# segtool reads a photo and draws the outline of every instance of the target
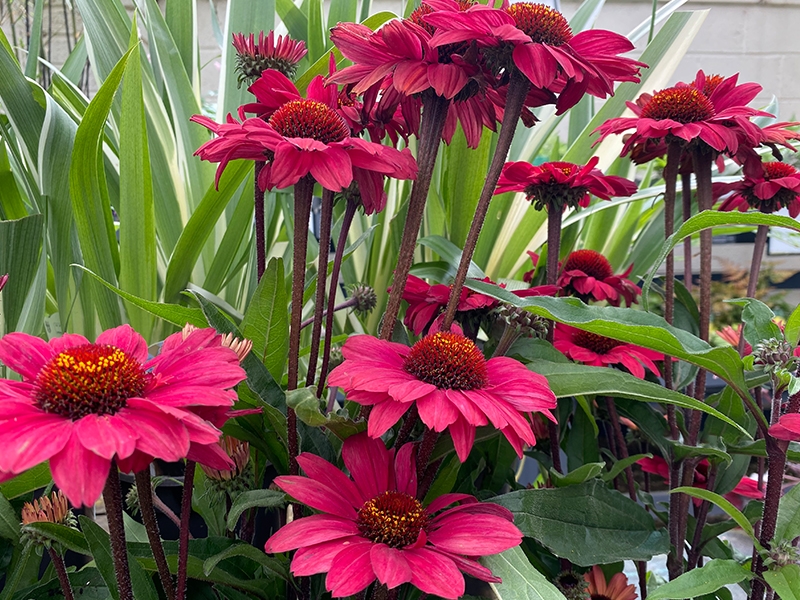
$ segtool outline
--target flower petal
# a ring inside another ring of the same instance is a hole
[[[350,472],[353,480],[363,497],[370,499],[388,490],[389,480],[389,471],[391,467],[391,457],[383,442],[379,439],[372,439],[365,432],[348,438],[343,444],[342,455],[343,461]]]
[[[100,456],[91,451],[86,449],[80,441],[77,432],[74,432],[62,449],[50,459],[50,467],[53,478],[56,484],[64,493],[74,506],[93,506],[102,493],[110,469],[111,461]]]
[[[363,590],[376,579],[372,569],[370,555],[371,543],[367,544],[358,544],[347,546],[333,559],[330,570],[326,578],[326,587],[334,597],[343,597],[355,594]]]
[[[358,536],[359,532],[354,521],[331,515],[317,514],[295,520],[281,528],[266,541],[265,548],[266,553],[280,553],[329,541],[350,536]]]
[[[56,353],[50,345],[40,338],[19,332],[12,332],[0,338],[0,361],[8,367],[21,375],[26,379],[34,379],[45,365]]]
[[[448,599],[456,599],[463,595],[465,590],[465,584],[463,576],[451,559],[426,548],[417,548],[404,551],[405,557],[412,570],[411,583],[424,592]]]
[[[331,568],[331,564],[336,555],[345,548],[357,544],[364,544],[371,545],[371,541],[354,536],[329,541],[297,549],[291,564],[291,571],[296,577],[305,576],[328,572]]]
[[[410,567],[404,556],[404,552],[388,546],[384,544],[373,544],[370,550],[370,557],[372,568],[379,582],[386,585],[390,590],[411,580],[412,572]]]

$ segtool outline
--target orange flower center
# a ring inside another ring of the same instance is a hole
[[[39,373],[35,381],[35,397],[42,410],[76,420],[91,414],[99,415],[114,414],[125,406],[128,398],[140,396],[150,381],[151,375],[147,374],[137,360],[127,355],[120,349],[110,345],[87,344],[65,350],[50,360]]]
[[[341,141],[350,135],[350,130],[343,118],[324,103],[307,99],[299,99],[288,102],[275,111],[269,120],[269,124],[280,134],[289,138],[310,138],[326,144]]]
[[[564,271],[579,270],[592,277],[599,280],[603,280],[613,275],[613,270],[608,260],[601,254],[593,250],[584,249],[572,252],[569,256],[564,267]]]
[[[691,87],[675,87],[656,92],[642,110],[642,117],[657,120],[669,119],[683,124],[702,121],[710,118],[715,115],[714,107],[707,97],[700,91]]]
[[[552,46],[560,46],[569,42],[573,37],[569,24],[560,12],[546,5],[526,2],[518,2],[510,5],[505,11],[515,20],[517,28],[531,37],[532,42],[546,44]]]
[[[608,354],[615,347],[622,345],[622,343],[616,340],[585,331],[579,331],[574,335],[573,342],[579,346],[590,350],[600,355]]]
[[[425,530],[429,521],[429,515],[420,502],[408,494],[390,490],[366,502],[358,511],[356,525],[363,536],[377,543],[382,543],[394,548],[403,548],[416,542],[421,531]]]
[[[473,342],[464,336],[448,332],[438,332],[422,339],[414,345],[405,361],[404,369],[422,381],[432,384],[441,389],[470,390],[482,388],[488,384],[488,372],[484,356]]]
[[[711,75],[706,77],[702,91],[703,94],[708,98],[725,78],[721,75]]]
[[[792,166],[788,164],[780,162],[767,162],[763,164],[764,174],[765,180],[771,180],[779,178],[788,177],[796,174],[797,170]]]

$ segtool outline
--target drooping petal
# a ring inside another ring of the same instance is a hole
[[[345,548],[353,545],[362,544],[372,545],[370,541],[363,538],[353,536],[324,542],[310,546],[298,548],[291,563],[292,573],[297,577],[311,575],[328,572],[331,568],[332,560]]]
[[[464,594],[465,585],[463,576],[451,559],[427,548],[417,548],[404,551],[405,557],[412,570],[411,583],[424,592],[448,599],[456,599]]]
[[[331,515],[321,514],[316,514],[293,521],[280,529],[270,537],[265,546],[265,552],[270,553],[279,553],[351,536],[358,536],[359,532],[354,521]]]
[[[391,467],[391,456],[381,439],[371,439],[368,435],[362,433],[348,438],[348,442],[343,446],[342,453],[343,461],[350,472],[353,480],[363,497],[368,498],[374,498],[388,489],[389,479],[389,471]]]
[[[405,558],[405,552],[388,546],[384,544],[373,544],[370,550],[370,557],[372,568],[379,582],[392,589],[404,583],[411,581],[412,575],[412,570]]]
[[[74,422],[74,429],[84,447],[89,450],[108,460],[116,456],[125,459],[134,451],[139,434],[128,425],[125,420],[114,415],[101,415],[89,414]]]
[[[375,580],[375,574],[372,569],[370,554],[372,544],[353,544],[346,547],[334,557],[326,579],[326,588],[336,597],[344,597],[353,595],[364,589]]]
[[[80,441],[77,432],[73,434],[63,448],[50,459],[50,467],[53,478],[56,484],[64,493],[74,506],[93,506],[102,493],[110,469],[111,461],[100,456],[91,451],[86,449]]]

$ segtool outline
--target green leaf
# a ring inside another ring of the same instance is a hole
[[[601,473],[605,466],[605,463],[595,462],[591,462],[583,465],[563,475],[553,469],[550,470],[550,474],[555,487],[560,488],[578,484],[594,478]]]
[[[26,302],[33,287],[42,249],[44,219],[43,215],[32,215],[18,220],[0,221],[0,275],[8,273],[9,279],[2,292],[2,303],[0,315],[4,320],[5,331],[17,331],[24,312],[30,307],[26,307]],[[38,330],[29,333],[38,334]],[[42,302],[42,317],[44,307]]]
[[[283,262],[281,258],[273,258],[269,262],[250,302],[241,324],[241,330],[245,338],[253,341],[252,352],[258,357],[263,357],[263,361],[273,378],[278,381],[282,378],[288,352],[289,324]]]
[[[459,471],[461,466],[461,462],[458,457],[454,455],[445,463],[441,467],[437,473],[436,477],[425,497],[423,504],[427,505],[438,497],[451,492],[456,484]]]
[[[542,361],[528,364],[530,369],[546,377],[551,388],[557,397],[567,397],[586,394],[604,395],[635,400],[643,402],[655,402],[671,404],[685,408],[689,408],[710,414],[747,434],[746,430],[733,420],[716,409],[679,392],[667,389],[657,384],[636,378],[632,375],[618,370],[570,363],[551,363]]]
[[[671,493],[682,493],[711,502],[720,508],[732,518],[750,537],[756,547],[761,551],[761,547],[754,533],[753,528],[747,517],[732,504],[722,496],[713,492],[703,489],[685,486],[673,489]]]
[[[790,564],[775,570],[768,570],[763,574],[764,578],[767,582],[775,591],[782,600],[800,600],[800,565],[794,564]]]
[[[439,255],[452,269],[453,276],[460,263],[462,251],[448,239],[437,235],[420,238],[417,243],[431,249]],[[480,279],[486,277],[482,270],[475,264],[471,262],[467,275],[468,278]]]
[[[48,464],[42,463],[0,485],[0,494],[9,499],[13,499],[35,490],[40,489],[50,484],[52,480]]]
[[[795,485],[786,493],[781,497],[780,502],[774,539],[779,542],[783,540],[791,541],[800,535],[800,485]]]
[[[288,580],[288,574],[284,564],[275,558],[269,557],[260,549],[246,543],[242,543],[233,545],[219,553],[207,559],[203,562],[203,572],[207,576],[215,569],[220,562],[228,558],[235,557],[244,557],[254,561],[262,566],[270,573],[284,580]]]
[[[603,475],[602,479],[607,482],[611,481],[615,478],[628,467],[631,466],[643,458],[653,458],[652,454],[647,453],[643,454],[632,455],[625,459],[621,459],[615,462],[609,472]]]
[[[26,525],[25,528],[36,533],[41,536],[54,541],[60,544],[67,549],[85,555],[91,555],[90,547],[87,543],[85,536],[80,532],[72,528],[60,524],[45,522],[37,522]]]
[[[257,489],[243,492],[239,494],[229,510],[227,518],[227,524],[228,530],[233,531],[237,524],[242,513],[251,508],[275,508],[284,506],[287,503],[286,496],[283,492],[267,489]]]
[[[726,302],[738,305],[743,307],[741,318],[745,325],[744,333],[745,339],[754,349],[760,341],[772,338],[779,339],[783,339],[783,334],[778,326],[772,320],[775,316],[771,309],[765,304],[757,299],[749,298],[726,299]]]
[[[19,539],[20,529],[19,519],[15,511],[4,495],[0,494],[0,536],[12,540],[16,543]]]
[[[119,257],[105,174],[102,164],[102,149],[106,120],[129,57],[134,49],[130,49],[117,63],[90,103],[76,133],[70,169],[69,185],[78,237],[86,266],[109,283],[116,285]],[[101,325],[105,330],[121,324],[123,320],[118,300],[112,293],[93,282],[91,288]]]
[[[491,587],[497,600],[564,600],[563,594],[543,575],[530,563],[520,547],[516,547],[499,554],[481,557],[480,561],[483,565],[491,570],[494,575],[502,579],[502,583],[491,583]]]
[[[25,69],[25,76],[31,79],[36,79],[38,63],[41,51],[42,33],[43,8],[45,3],[44,0],[36,0],[34,8],[33,20],[30,26],[29,44]]]
[[[194,0],[174,0],[165,5],[165,22],[174,41],[175,48],[179,53],[183,63],[185,71],[192,78],[195,72],[195,60],[197,56],[196,37],[193,31],[196,17]]]
[[[38,576],[41,559],[34,551],[34,546],[30,544],[15,546],[14,553],[7,574],[4,587],[0,591],[0,600],[8,600],[13,597],[18,588],[35,582]]]
[[[87,273],[100,283],[127,301],[172,324],[181,327],[188,323],[201,328],[207,326],[207,322],[202,310],[195,308],[186,307],[175,304],[164,303],[148,301],[126,292],[107,282],[90,270],[79,265],[74,265]]]
[[[647,596],[649,600],[682,600],[686,598],[694,598],[706,594],[710,594],[728,585],[732,585],[753,577],[751,571],[734,560],[713,559],[701,567],[688,572],[661,586]]]
[[[656,528],[652,517],[644,508],[618,492],[608,489],[601,480],[594,479],[583,483],[563,488],[522,490],[495,497],[490,501],[506,507],[515,514],[515,523],[525,536],[534,538],[558,556],[585,567],[625,560],[648,560],[657,554],[666,554],[669,545],[667,531]]]
[[[320,401],[316,396],[313,388],[300,388],[286,393],[286,404],[295,410],[298,418],[304,423],[312,427],[326,427],[342,440],[366,430],[367,425],[365,420],[354,421],[345,410],[335,413],[323,414],[321,408]]]
[[[787,341],[794,346],[796,346],[800,340],[800,304],[792,312],[786,322],[784,333]]]
[[[156,239],[154,203],[142,86],[140,49],[135,26],[132,30],[131,48],[122,91],[122,108],[120,124],[120,154],[119,161],[121,193],[119,203],[120,288],[145,300],[155,301],[157,297]],[[128,315],[131,326],[148,339],[154,322],[152,315],[129,303]]]

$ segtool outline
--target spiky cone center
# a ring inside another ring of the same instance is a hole
[[[703,121],[711,118],[716,114],[713,105],[703,92],[691,87],[673,87],[656,92],[642,109],[641,117],[657,120],[669,119],[684,124]]]
[[[410,495],[401,492],[389,490],[371,499],[362,505],[357,514],[356,524],[360,534],[376,543],[382,543],[394,548],[403,548],[416,542],[421,532],[427,528],[430,518],[428,513],[419,501]]]
[[[419,7],[412,12],[408,19],[423,29],[431,35],[435,34],[436,28],[424,20],[424,16],[435,12],[433,8],[426,3],[422,3]],[[446,64],[452,62],[451,55],[456,54],[463,54],[469,46],[469,42],[458,42],[460,43],[447,44],[437,48],[438,56],[438,62]],[[474,0],[457,0],[459,5],[459,11],[463,12],[476,3]]]
[[[748,188],[743,191],[742,195],[745,199],[750,207],[764,213],[769,214],[787,207],[795,201],[798,197],[798,193],[788,188],[781,187],[772,197],[764,199],[757,196],[753,188]],[[781,178],[794,176],[799,172],[791,165],[781,162],[763,162],[764,179],[768,181]]]
[[[588,596],[587,592],[588,584],[583,577],[571,570],[559,573],[554,582],[557,588],[560,590],[567,600],[586,600]]]
[[[592,351],[599,355],[603,355],[607,354],[613,349],[621,345],[623,343],[601,335],[583,331],[579,331],[574,334],[573,343],[581,347]]]
[[[710,75],[706,77],[703,87],[701,91],[706,97],[710,97],[711,95],[716,89],[724,80],[723,75]]]
[[[343,118],[332,109],[324,103],[308,99],[299,99],[288,102],[275,111],[269,120],[269,124],[280,134],[288,138],[309,138],[327,144],[341,141],[350,135],[350,130]]]
[[[560,46],[569,42],[573,37],[571,29],[567,21],[560,12],[544,4],[524,2],[519,2],[510,5],[505,10],[515,21],[517,28],[530,36],[532,42],[556,46]]]
[[[87,344],[64,350],[49,361],[36,376],[34,396],[39,407],[46,412],[77,420],[90,414],[103,415],[113,415],[125,406],[128,399],[141,396],[153,376],[145,372],[140,363],[115,346],[107,345]]]
[[[261,74],[270,69],[278,71],[290,79],[293,79],[296,73],[296,63],[283,58],[266,56],[242,54],[237,53],[235,66],[238,76],[238,81],[239,85],[243,84],[250,85],[261,76]]]
[[[519,334],[526,337],[534,337],[543,339],[547,336],[548,330],[548,321],[521,308],[508,304],[502,304],[493,311],[496,316],[504,321],[508,326],[513,328]]]
[[[527,199],[532,203],[534,209],[539,210],[547,209],[561,211],[567,206],[575,209],[579,208],[579,204],[588,191],[587,187],[579,186],[572,187],[569,183],[560,183],[553,182],[547,183],[532,184],[526,187],[524,191]]]
[[[373,288],[365,284],[357,284],[352,287],[351,296],[355,302],[354,310],[361,313],[369,313],[377,306],[377,295]]]
[[[786,366],[793,359],[793,348],[791,344],[785,340],[773,338],[758,343],[754,352],[754,365],[764,368],[766,370],[776,367],[781,368]]]
[[[485,358],[474,342],[463,336],[449,332],[437,332],[422,339],[414,345],[405,360],[404,369],[420,380],[433,385],[440,389],[465,390],[481,389],[488,384],[488,371]]]
[[[579,270],[589,276],[601,281],[613,276],[613,270],[610,263],[603,255],[596,251],[588,249],[583,249],[572,252],[568,257],[564,265],[564,271]]]

